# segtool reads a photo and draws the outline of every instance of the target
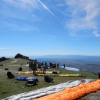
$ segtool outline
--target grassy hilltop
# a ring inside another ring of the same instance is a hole
[[[7,76],[7,71],[11,71],[15,76],[15,77],[24,76],[35,77],[31,74],[25,74],[21,75],[17,74],[19,66],[20,68],[21,66],[23,70],[21,71],[27,71],[29,70],[28,66],[25,65],[29,62],[29,60],[23,59],[18,59],[20,58],[14,59],[15,58],[10,58],[10,59],[3,61],[0,62],[0,66],[1,64],[0,69],[0,99],[5,98],[12,95],[18,94],[24,92],[32,91],[40,88],[45,87],[52,85],[58,84],[59,83],[66,82],[70,80],[73,80],[86,79],[84,78],[89,79],[87,78],[92,79],[96,79],[99,77],[96,75],[91,73],[85,72],[77,72],[65,70],[55,69],[54,68],[48,69],[46,70],[56,70],[66,74],[67,73],[71,74],[76,73],[84,74],[87,76],[85,77],[57,77],[53,76],[54,80],[54,83],[47,83],[44,81],[44,77],[42,76],[34,76],[37,77],[39,81],[38,84],[39,85],[28,87],[26,87],[25,84],[27,82],[23,81],[18,81],[14,79],[8,79]],[[7,68],[10,70],[5,70],[5,68]]]

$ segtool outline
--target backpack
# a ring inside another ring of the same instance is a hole
[[[44,78],[45,82],[53,82],[53,78],[47,75],[45,75]]]
[[[5,70],[10,70],[7,68],[5,68]]]
[[[27,81],[25,85],[28,86],[35,86],[37,81],[35,80],[30,79],[28,80]]]
[[[22,71],[22,68],[20,67],[19,66],[18,71]]]
[[[53,71],[52,74],[58,74],[58,72],[57,71]]]
[[[7,73],[8,78],[15,78],[15,77],[9,70]]]

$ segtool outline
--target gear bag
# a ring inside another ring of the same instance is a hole
[[[53,78],[47,75],[45,75],[44,78],[45,82],[53,82]]]
[[[7,73],[8,78],[15,78],[15,77],[9,70]]]

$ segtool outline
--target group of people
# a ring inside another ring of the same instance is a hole
[[[59,63],[55,64],[57,63],[51,63],[49,62],[51,68],[60,68],[59,65]],[[65,64],[63,64],[63,65],[65,69]]]
[[[46,72],[47,67],[47,63],[39,63],[35,62],[31,61],[33,62],[29,62],[29,71],[33,70],[31,71],[33,71],[33,75],[36,76],[36,71],[38,67],[42,72],[43,70],[43,74],[47,73]]]
[[[33,71],[33,75],[36,75],[37,65],[36,67],[36,62],[29,62],[29,71],[33,70],[31,71]]]
[[[29,62],[29,71],[33,71],[33,75],[36,75],[36,71],[38,67],[42,72],[43,70],[43,74],[47,73],[46,72],[46,68],[47,70],[48,66],[46,62],[45,63],[41,62],[43,63],[38,63],[34,61],[30,61],[32,62]],[[49,63],[51,68],[59,68],[59,63],[55,64],[57,63]],[[63,64],[63,65],[65,69],[65,64]]]

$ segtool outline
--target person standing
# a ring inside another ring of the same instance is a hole
[[[59,68],[59,63],[57,63],[57,68]]]
[[[47,63],[45,62],[46,70],[47,68]]]
[[[52,64],[53,63],[49,62],[50,66],[50,68],[52,68]]]
[[[33,75],[36,76],[36,72],[37,68],[36,67],[36,62],[32,63],[34,62],[31,62],[31,65],[30,65],[33,72]]]
[[[46,66],[47,65],[43,64],[43,74],[47,73],[46,72]]]
[[[31,66],[31,62],[29,62],[29,71],[33,70],[32,69]]]
[[[64,67],[65,69],[65,64],[63,65]]]
[[[100,69],[98,72],[98,77],[100,80]]]
[[[42,64],[40,63],[38,63],[38,67],[42,72]]]
[[[33,65],[34,66],[33,69],[34,67],[33,71],[33,75],[37,76],[36,75],[37,65],[35,61]]]

